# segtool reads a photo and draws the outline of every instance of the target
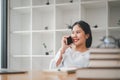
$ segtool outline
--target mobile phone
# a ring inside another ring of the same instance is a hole
[[[73,43],[72,37],[70,35],[67,39],[67,45],[71,45],[69,44]]]

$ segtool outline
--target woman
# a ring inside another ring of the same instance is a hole
[[[50,69],[63,68],[72,68],[70,67],[74,68],[73,67],[77,68],[80,67],[78,68],[83,67],[87,67],[89,63],[89,55],[90,57],[89,47],[91,46],[92,42],[92,37],[91,30],[89,24],[84,21],[77,21],[79,22],[75,22],[72,27],[72,31],[71,35],[73,43],[69,45],[67,45],[67,38],[70,36],[64,36],[61,41],[61,47],[57,54],[56,55],[54,59],[53,58],[50,64]]]

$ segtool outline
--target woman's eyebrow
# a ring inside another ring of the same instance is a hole
[[[75,30],[78,31],[83,31],[79,29],[80,30]]]

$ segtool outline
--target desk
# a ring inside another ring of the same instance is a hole
[[[28,71],[27,73],[19,74],[0,74],[1,80],[76,80],[75,73],[69,74],[66,72],[62,72],[60,71],[56,72],[52,72],[38,71]]]

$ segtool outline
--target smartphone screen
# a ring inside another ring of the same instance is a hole
[[[72,37],[70,35],[67,39],[67,45],[71,45],[69,44],[73,43]]]

